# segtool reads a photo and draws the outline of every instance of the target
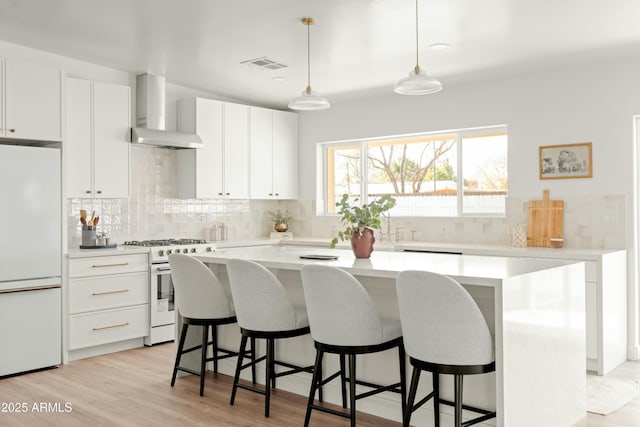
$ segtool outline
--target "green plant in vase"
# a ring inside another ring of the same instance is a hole
[[[283,213],[280,209],[275,211],[269,211],[268,213],[271,219],[274,224],[274,229],[279,232],[283,232],[287,231],[290,224],[294,222],[294,219],[288,209]]]
[[[336,203],[338,210],[344,229],[338,232],[338,237],[332,239],[331,246],[333,249],[339,241],[343,241],[350,240],[354,253],[357,258],[368,258],[373,250],[373,244],[375,240],[373,229],[380,229],[381,223],[380,217],[394,207],[396,203],[396,199],[390,195],[384,195],[377,199],[369,203],[363,204],[357,204],[359,199],[355,199],[352,204],[349,200],[349,194],[343,194],[341,200]]]

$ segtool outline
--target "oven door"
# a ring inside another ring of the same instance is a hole
[[[151,327],[166,325],[170,325],[175,323],[175,308],[174,291],[169,263],[151,265],[151,281],[150,285],[151,293],[150,307],[151,317]]]

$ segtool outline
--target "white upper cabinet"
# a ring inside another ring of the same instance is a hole
[[[62,70],[59,68],[9,60],[4,60],[4,118],[0,135],[5,138],[10,138],[30,140],[57,141],[62,141],[61,89]]]
[[[297,114],[293,113],[256,107],[250,107],[250,147],[251,169],[251,199],[296,199],[298,192],[297,119]]]
[[[245,199],[249,198],[248,106],[201,98],[180,100],[178,106],[178,130],[184,132],[197,133],[203,141],[205,147],[198,149],[179,150],[179,196],[183,198],[224,198]]]
[[[67,176],[67,197],[74,198],[92,197],[107,198],[128,198],[129,192],[130,148],[128,134],[130,126],[130,88],[126,86],[96,82],[68,77],[66,83],[67,133],[63,148],[65,153]]]

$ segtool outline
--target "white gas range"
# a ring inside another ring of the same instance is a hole
[[[173,253],[179,253],[189,255],[195,255],[213,252],[217,249],[215,244],[199,239],[162,239],[158,240],[126,241],[125,246],[148,247],[150,251],[150,333],[145,339],[145,345],[149,346],[159,343],[175,340],[175,307],[174,292],[168,256]]]

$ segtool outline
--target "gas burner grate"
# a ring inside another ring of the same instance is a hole
[[[125,241],[123,245],[132,246],[152,247],[165,246],[177,245],[200,244],[204,244],[208,241],[201,239],[175,239],[171,238],[169,239],[164,239],[144,240],[140,241],[136,240],[130,241]]]

